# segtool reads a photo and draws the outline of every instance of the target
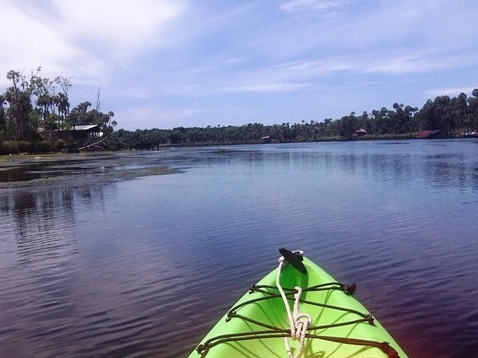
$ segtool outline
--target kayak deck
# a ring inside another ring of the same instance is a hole
[[[309,273],[303,274],[290,265],[286,265],[281,269],[280,284],[284,289],[291,310],[293,309],[296,286],[302,288],[299,311],[309,315],[312,319],[306,332],[302,357],[310,358],[341,357],[407,357],[403,351],[389,334],[373,316],[366,310],[364,306],[351,295],[354,288],[340,284],[330,275],[305,257],[303,263]],[[191,353],[190,358],[204,357],[208,358],[221,357],[289,357],[285,347],[284,337],[290,337],[291,333],[288,314],[276,284],[277,269],[266,276],[249,290],[221,319],[200,343],[195,351]],[[299,351],[299,343],[289,338],[292,354]]]

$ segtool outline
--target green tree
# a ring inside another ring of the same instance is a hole
[[[471,97],[467,99],[468,103],[468,109],[467,116],[465,120],[465,125],[467,129],[467,131],[477,131],[478,129],[478,89],[474,89],[472,93],[472,97]]]
[[[21,76],[19,72],[11,71],[6,75],[8,79],[12,80],[12,87],[8,88],[5,94],[5,99],[8,104],[7,114],[6,112],[7,120],[13,124],[13,133],[11,133],[11,138],[19,140],[28,140],[32,139],[33,135],[30,124],[30,116],[29,115],[33,108],[30,100],[30,96],[28,92],[24,90],[25,86]]]
[[[0,131],[4,140],[24,140],[32,142],[39,139],[38,130],[42,128],[48,130],[52,130],[60,128],[67,128],[79,124],[98,124],[105,134],[111,133],[118,122],[111,120],[115,114],[111,111],[104,113],[99,111],[99,95],[96,109],[89,111],[90,102],[86,101],[81,103],[70,113],[69,92],[72,85],[70,78],[58,77],[52,80],[40,76],[41,68],[39,67],[27,76],[18,71],[10,70],[7,74],[7,79],[11,81],[11,86],[7,88],[4,93],[0,95]]]
[[[6,138],[7,136],[6,117],[6,114],[4,104],[6,104],[6,100],[4,95],[0,95],[0,132],[3,132],[4,137]]]

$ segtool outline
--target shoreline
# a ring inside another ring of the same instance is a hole
[[[78,187],[105,184],[133,179],[146,176],[172,174],[182,172],[163,164],[153,162],[144,155],[137,153],[96,152],[94,153],[64,154],[32,154],[0,156],[0,190],[40,186],[61,186]]]

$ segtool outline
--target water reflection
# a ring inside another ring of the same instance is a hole
[[[11,247],[5,250],[10,253],[15,252],[16,256],[16,262],[20,264],[61,260],[66,260],[77,253],[75,230],[77,226],[75,210],[75,206],[80,202],[87,207],[101,205],[104,199],[104,189],[100,186],[90,186],[75,188],[67,186],[62,186],[51,188],[47,186],[40,186],[35,188],[7,190],[2,191],[0,198],[0,225],[3,229],[6,225],[9,229],[3,232],[2,241]],[[6,265],[6,261],[0,261],[0,267]],[[14,243],[17,248],[14,249],[10,246]],[[13,260],[8,260],[10,266]]]
[[[0,275],[1,279],[0,310],[0,356],[5,357],[28,356],[41,356],[41,352],[54,352],[61,356],[65,348],[59,348],[58,341],[66,342],[74,330],[75,322],[74,318],[78,303],[74,298],[78,288],[75,278],[79,248],[77,236],[78,227],[84,223],[78,223],[78,209],[87,210],[102,205],[105,187],[93,187],[72,188],[68,186],[59,186],[53,187],[41,186],[27,189],[2,190],[0,197],[0,227],[2,231],[0,242]]]
[[[471,285],[478,269],[475,222],[478,214],[478,158],[467,143],[415,142],[386,143],[331,143],[174,149],[140,156],[142,165],[165,163],[188,169],[183,173],[105,185],[36,187],[0,191],[0,357],[31,356],[89,357],[94,356],[141,356],[184,357],[222,313],[247,287],[275,266],[278,247],[302,248],[317,262],[341,280],[359,282],[358,296],[378,317],[412,356],[471,356],[476,350],[477,285]],[[416,332],[427,333],[410,335],[410,327]]]
[[[359,175],[380,182],[387,181],[397,185],[421,180],[428,186],[437,187],[478,188],[478,158],[473,151],[468,152],[427,154],[426,146],[442,148],[446,145],[442,143],[403,142],[401,143],[388,143],[385,153],[381,150],[384,146],[376,143],[332,144],[342,146],[338,152],[336,147],[331,150],[331,144],[323,143],[312,146],[309,151],[305,150],[295,151],[292,146],[289,151],[284,152],[281,147],[276,151],[273,146],[266,150],[259,149],[255,150],[231,152],[232,157],[237,157],[255,168],[260,168],[266,161],[269,165],[274,163],[289,168],[300,170],[311,170],[316,169],[325,172],[331,172],[338,169],[342,170],[351,175]],[[375,151],[369,149],[371,145],[381,148]]]
[[[10,168],[3,168],[0,172],[0,182],[10,182],[29,181],[34,179],[47,178],[59,176],[63,176],[67,174],[86,173],[100,172],[105,169],[98,165],[93,165],[84,160],[75,160],[65,161],[61,160],[59,161],[55,161],[40,163],[36,163],[18,164],[17,166]]]

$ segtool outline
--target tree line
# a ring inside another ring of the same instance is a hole
[[[446,95],[440,96],[426,102],[421,109],[407,105],[394,103],[391,109],[385,107],[360,114],[353,112],[339,119],[327,118],[321,121],[267,125],[255,123],[238,126],[179,127],[171,129],[151,129],[131,131],[124,130],[112,131],[117,124],[113,119],[114,112],[103,113],[100,109],[100,90],[97,94],[96,105],[93,109],[91,102],[85,101],[70,109],[69,91],[72,86],[70,78],[60,77],[50,79],[40,76],[41,67],[27,75],[21,72],[12,70],[7,73],[7,78],[12,83],[0,96],[0,154],[25,151],[48,151],[61,149],[61,140],[45,139],[47,136],[41,134],[82,125],[94,124],[99,126],[104,135],[108,135],[108,139],[103,141],[103,147],[114,150],[129,149],[153,149],[163,146],[179,146],[245,144],[272,142],[284,143],[291,142],[306,142],[332,140],[405,138],[415,138],[419,132],[430,130],[437,131],[440,136],[445,138],[458,135],[462,133],[476,132],[478,128],[478,89],[474,89],[470,98],[464,93],[452,98]]]
[[[72,86],[70,78],[62,77],[57,77],[53,79],[45,78],[40,75],[41,69],[40,67],[35,71],[25,74],[19,71],[10,70],[7,74],[7,79],[12,83],[0,96],[0,142],[4,147],[8,141],[12,147],[16,145],[11,143],[22,142],[25,146],[34,148],[34,144],[44,141],[45,137],[41,133],[70,128],[79,125],[98,125],[104,134],[113,133],[113,127],[118,124],[113,120],[114,113],[110,111],[106,113],[100,111],[100,91],[98,90],[95,108],[89,108],[93,105],[87,101],[83,102],[72,108],[70,102],[69,91]]]
[[[478,89],[474,89],[470,98],[464,93],[452,98],[446,95],[439,96],[432,100],[428,100],[421,109],[403,104],[394,103],[391,110],[385,107],[358,115],[354,112],[339,119],[329,119],[291,124],[287,123],[268,125],[257,123],[250,123],[246,125],[238,126],[193,127],[189,128],[179,127],[170,130],[156,129],[129,131],[122,129],[113,133],[110,143],[114,149],[156,149],[162,146],[176,146],[246,144],[273,142],[283,143],[292,142],[306,142],[332,140],[371,139],[416,138],[420,132],[430,130],[436,131],[440,137],[447,138],[465,133],[476,132],[478,128]]]

